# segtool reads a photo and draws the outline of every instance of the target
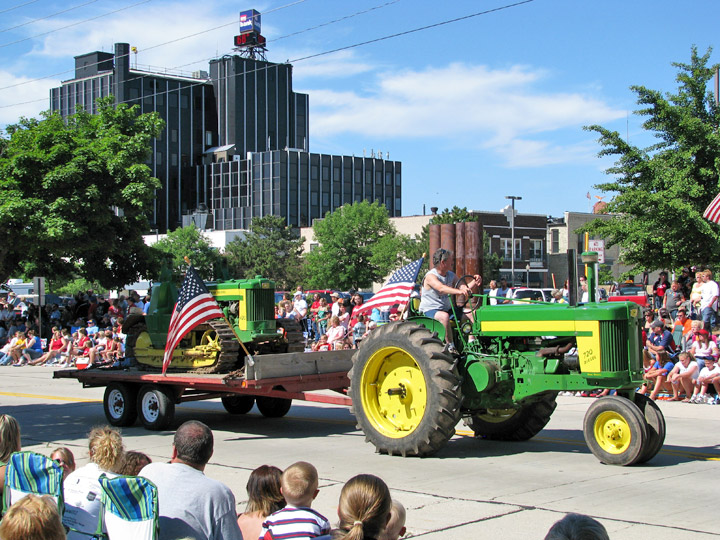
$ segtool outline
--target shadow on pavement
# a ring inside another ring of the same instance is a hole
[[[435,457],[440,459],[482,457],[496,457],[529,453],[544,453],[591,454],[580,430],[545,429],[534,438],[527,441],[495,441],[475,438],[471,436],[463,436],[452,439]],[[671,445],[664,445],[659,454],[648,462],[634,467],[648,467],[671,466],[699,460],[720,460],[720,445],[708,447],[695,447]]]

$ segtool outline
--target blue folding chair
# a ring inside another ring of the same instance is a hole
[[[3,494],[3,515],[11,505],[29,494],[40,495],[49,495],[56,501],[61,517],[64,510],[63,493],[62,488],[63,470],[58,464],[44,455],[28,451],[12,453],[6,468],[5,477],[5,486]]]
[[[157,487],[146,478],[133,476],[121,476],[109,478],[103,474],[99,479],[102,491],[101,496],[102,509],[100,513],[97,534],[97,538],[108,538],[112,540],[157,540],[159,532],[159,511]]]

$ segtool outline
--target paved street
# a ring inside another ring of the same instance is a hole
[[[546,429],[533,440],[523,443],[498,443],[473,440],[461,424],[458,435],[435,457],[422,459],[378,456],[356,428],[348,408],[296,402],[286,418],[266,420],[255,409],[248,415],[234,417],[226,413],[218,400],[179,405],[175,425],[192,418],[204,421],[215,431],[215,453],[205,473],[228,484],[237,496],[239,512],[244,508],[245,486],[250,471],[265,463],[284,467],[297,460],[308,460],[318,467],[322,488],[314,506],[334,523],[338,495],[344,482],[356,473],[369,472],[383,477],[408,510],[408,531],[411,536],[429,540],[481,538],[542,539],[550,526],[568,512],[586,513],[599,519],[607,528],[612,539],[695,540],[716,537],[720,531],[717,518],[720,475],[720,407],[660,402],[669,427],[663,451],[647,465],[627,468],[601,465],[585,446],[582,434],[582,418],[591,398],[560,397],[555,414]],[[53,380],[50,368],[0,368],[0,411],[16,416],[21,423],[23,448],[49,454],[54,447],[64,445],[72,449],[80,465],[87,461],[86,435],[91,427],[105,422],[101,403],[103,388],[84,389],[74,380]],[[173,432],[149,432],[137,426],[123,430],[127,448],[144,451],[155,460],[169,460]]]

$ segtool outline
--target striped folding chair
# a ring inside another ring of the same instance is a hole
[[[123,540],[132,538],[134,540],[157,540],[159,530],[159,513],[157,488],[152,482],[143,477],[127,476],[120,476],[112,478],[101,475],[99,479],[102,491],[101,496],[102,508],[99,518],[97,537],[104,537],[113,540]]]
[[[5,486],[3,494],[3,515],[11,505],[29,494],[42,495],[50,495],[57,503],[59,512],[62,517],[64,509],[62,485],[63,469],[54,461],[43,455],[28,451],[12,453],[6,468],[5,477]]]

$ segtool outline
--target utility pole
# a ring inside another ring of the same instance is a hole
[[[510,221],[511,229],[511,286],[515,287],[515,223],[514,225],[515,217],[515,200],[522,200],[522,197],[518,196],[510,195],[512,196],[505,196],[505,198],[511,200],[511,217]]]

